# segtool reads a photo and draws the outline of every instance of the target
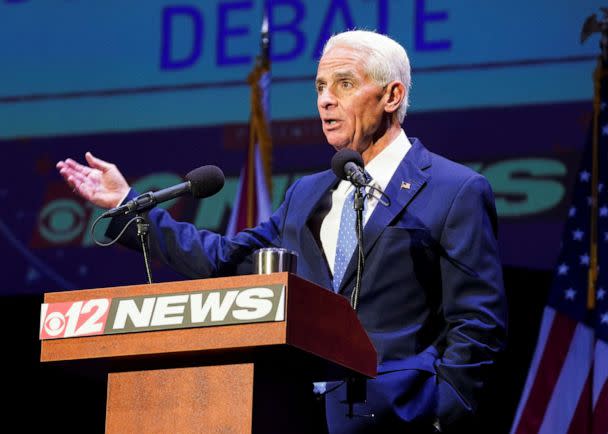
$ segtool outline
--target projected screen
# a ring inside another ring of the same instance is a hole
[[[0,0],[0,59],[0,140],[8,166],[0,178],[0,245],[9,270],[10,292],[32,292],[127,283],[144,280],[139,256],[130,252],[93,247],[88,230],[98,211],[80,201],[61,183],[53,163],[68,156],[81,160],[87,149],[117,164],[140,191],[178,183],[185,172],[203,164],[218,164],[229,178],[221,194],[197,203],[184,199],[167,204],[174,216],[220,232],[224,231],[247,146],[250,90],[246,80],[259,50],[259,32],[264,5],[268,8],[271,42],[272,71],[271,110],[273,141],[273,201],[276,207],[290,182],[300,175],[329,167],[332,151],[325,142],[317,117],[313,83],[320,50],[330,34],[349,28],[374,29],[388,34],[406,46],[413,68],[411,106],[403,126],[408,135],[420,138],[429,149],[474,168],[491,180],[500,218],[501,255],[506,265],[546,269],[554,266],[573,180],[590,119],[593,68],[598,51],[597,35],[581,46],[580,29],[586,17],[603,5],[600,1],[575,2],[570,0],[500,2],[421,0],[355,0],[309,1],[299,0],[178,2],[154,0],[136,2],[60,0]],[[160,278],[177,278],[158,264]]]

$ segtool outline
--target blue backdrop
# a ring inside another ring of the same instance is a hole
[[[424,0],[380,0],[160,1],[4,0],[0,2],[0,59],[0,137],[5,163],[0,178],[0,246],[4,268],[3,294],[19,294],[144,282],[142,258],[123,249],[94,247],[88,231],[99,212],[75,197],[56,174],[55,161],[70,156],[81,160],[86,150],[117,164],[140,191],[175,184],[187,171],[204,164],[218,164],[228,176],[226,187],[215,197],[197,202],[185,199],[167,204],[175,216],[223,232],[236,189],[236,178],[244,159],[248,135],[249,89],[245,80],[258,51],[259,30],[263,8],[268,7],[272,39],[273,79],[271,103],[275,149],[273,157],[273,203],[278,204],[288,184],[299,175],[328,167],[332,152],[325,143],[317,117],[313,83],[320,46],[332,32],[355,27],[384,31],[405,45],[413,65],[412,107],[404,124],[407,135],[419,137],[432,150],[469,165],[487,176],[495,190],[500,218],[501,255],[506,265],[547,270],[554,267],[572,184],[591,114],[592,75],[598,43],[596,36],[582,46],[579,42],[581,22],[603,2],[560,0],[495,2]],[[179,278],[157,263],[154,270],[158,280]]]

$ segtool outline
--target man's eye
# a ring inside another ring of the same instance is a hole
[[[318,93],[322,93],[325,88],[325,85],[323,84],[317,84],[316,86],[316,90]]]
[[[349,89],[353,87],[353,83],[349,81],[342,81],[341,83],[341,87],[345,89]]]

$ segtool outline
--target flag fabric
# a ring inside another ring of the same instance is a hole
[[[547,305],[544,311],[536,348],[511,431],[512,434],[567,434],[608,434],[608,183],[608,114],[606,80],[600,66],[596,75],[596,89],[601,89],[594,103],[597,115],[587,141],[577,176],[562,242],[562,247]]]
[[[233,235],[244,229],[252,227],[269,218],[272,211],[270,196],[271,188],[271,164],[272,142],[270,132],[270,93],[271,75],[269,53],[268,23],[265,17],[261,35],[261,54],[257,57],[255,66],[248,78],[251,90],[251,105],[249,145],[245,164],[241,171],[236,197],[226,231],[226,235]]]

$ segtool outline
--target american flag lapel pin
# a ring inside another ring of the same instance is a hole
[[[409,190],[411,187],[411,183],[403,181],[401,183],[401,187],[399,188]]]

